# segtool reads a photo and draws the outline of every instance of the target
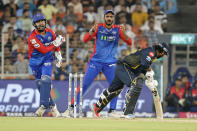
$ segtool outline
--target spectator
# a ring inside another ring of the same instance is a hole
[[[0,20],[3,25],[4,25],[10,22],[11,12],[10,8],[8,7],[7,6],[4,10],[4,12],[2,14],[2,18]]]
[[[4,58],[7,59],[12,59],[12,55],[10,50],[8,46],[4,46]]]
[[[16,24],[16,17],[15,16],[11,16],[9,22],[4,25],[2,31],[3,33],[8,32],[8,28],[11,27],[14,29],[12,30],[17,30],[18,28]]]
[[[69,4],[68,2],[68,6],[71,5],[74,7],[74,13],[77,14],[78,13],[83,14],[83,8],[81,3],[80,0],[72,0]]]
[[[14,32],[12,27],[9,27],[8,30],[8,34],[7,32],[8,38],[6,44],[6,46],[9,48],[10,52],[12,48],[14,43]]]
[[[185,88],[186,92],[184,93],[186,93],[186,97],[189,96],[190,96],[191,91],[190,93],[192,86],[193,85],[189,82],[189,78],[187,74],[185,73],[183,74],[182,75],[182,79],[183,85]]]
[[[17,4],[14,3],[15,0],[9,0],[9,3],[4,6],[6,9],[8,7],[10,10],[11,16],[17,15],[16,14],[18,8]]]
[[[156,44],[159,43],[157,35],[158,36],[160,33],[158,30],[154,29],[155,24],[154,26],[154,21],[150,21],[149,24],[149,30],[145,30],[143,36],[147,39],[148,43],[147,47],[148,46],[151,46]]]
[[[24,58],[28,58],[28,48],[26,44],[25,45],[24,41],[20,41],[20,43],[18,43],[18,48],[12,52],[12,56],[14,59],[18,56],[19,52],[21,54],[23,54]]]
[[[143,12],[147,12],[148,11],[146,6],[144,4],[143,6],[142,4],[142,0],[136,0],[136,4],[132,5],[131,5],[130,9],[130,13],[133,13],[135,10],[137,5],[140,5],[138,4],[142,5],[142,12],[143,10]]]
[[[91,23],[95,22],[96,18],[97,17],[95,12],[94,11],[94,7],[93,6],[89,6],[88,11],[85,13],[83,14],[87,16],[88,20],[88,22],[92,22]]]
[[[60,35],[64,35],[66,33],[66,29],[61,18],[57,18],[56,21],[56,25],[55,23],[52,27],[52,30],[56,32],[56,33]]]
[[[42,3],[43,4],[39,6],[38,9],[40,9],[42,13],[42,15],[43,13],[45,17],[48,21],[52,20],[53,15],[57,13],[58,9],[57,11],[57,7],[56,9],[53,5],[49,4],[49,1],[47,0],[43,0]]]
[[[128,48],[126,43],[122,40],[119,40],[119,44],[117,50],[116,58],[118,59],[122,58],[122,50],[127,50],[127,48]],[[126,53],[125,52],[125,54],[126,54]]]
[[[26,9],[24,10],[23,11],[23,17],[19,18],[18,22],[20,23],[22,30],[27,32],[31,32],[33,28],[32,25],[32,21],[29,17],[30,11]]]
[[[182,88],[182,80],[181,76],[178,76],[175,81],[175,85],[171,87],[169,92],[167,92],[167,94],[165,98],[166,102],[167,100],[168,106],[171,106],[175,108],[176,112],[179,112],[180,111],[180,107],[183,107],[184,99],[185,90],[186,89]]]
[[[57,17],[64,18],[64,17],[66,13],[66,8],[65,4],[63,0],[58,0],[58,1],[55,6],[58,10],[57,15]]]
[[[126,23],[130,25],[132,25],[131,18],[130,20],[131,14],[126,11],[126,7],[124,4],[121,9],[117,14],[115,18],[115,22],[116,24],[120,24],[120,22],[121,18],[126,17]]]
[[[129,13],[131,11],[130,8],[132,6],[136,4],[136,0],[126,0],[125,2],[127,3],[125,5],[128,7],[125,9],[129,9]]]
[[[14,72],[13,66],[11,60],[7,58],[8,59],[5,59],[4,72],[4,73],[9,74]]]
[[[77,31],[79,31],[81,33],[85,33],[89,30],[85,30],[87,29],[85,28],[88,23],[88,19],[86,15],[84,15],[82,21],[83,22],[80,22],[76,25],[79,25],[77,27]]]
[[[117,5],[115,6],[114,11],[116,14],[120,12],[122,9],[122,8],[126,8],[127,13],[128,12],[130,12],[129,9],[129,8],[126,7],[125,0],[119,0]]]
[[[22,0],[19,4],[19,8],[22,9],[24,8],[25,4],[29,4],[29,8],[30,6],[29,11],[32,13],[37,10],[37,8],[32,1],[34,0]]]
[[[12,45],[12,50],[10,51],[14,52],[13,51],[18,49],[19,47],[18,48],[18,43],[19,43],[23,42],[23,38],[21,36],[17,36],[14,40],[13,44],[12,42],[13,47]]]
[[[194,84],[194,88],[192,90],[192,106],[193,106],[197,107],[197,79]]]
[[[74,9],[73,5],[69,5],[68,8],[67,14],[63,19],[64,25],[66,26],[70,25],[75,26],[77,22],[78,16],[74,13]]]
[[[28,74],[29,72],[29,64],[27,59],[24,59],[24,54],[20,53],[18,53],[17,56],[17,60],[14,64],[14,73],[21,74]]]
[[[160,10],[160,6],[159,3],[156,3],[154,11],[155,17],[155,21],[159,23],[162,28],[162,29],[165,33],[167,30],[167,16],[164,12]]]
[[[153,12],[150,16],[149,14],[148,21],[146,21],[144,25],[141,27],[140,26],[140,30],[143,32],[146,30],[150,30],[149,26],[149,22],[152,21],[154,21],[155,25],[154,23],[154,29],[159,31],[161,35],[162,33],[163,35],[163,29],[162,31],[161,24],[157,21],[155,19],[154,14]]]
[[[139,27],[143,25],[147,20],[148,16],[148,14],[142,10],[142,5],[140,4],[136,4],[136,7],[132,15],[131,19],[132,21],[132,25],[134,26],[138,26]]]
[[[23,10],[29,10],[29,17],[32,18],[33,16],[32,12],[30,11],[30,7],[29,3],[24,3],[23,8],[18,9],[16,14],[18,18],[19,17],[23,17]]]

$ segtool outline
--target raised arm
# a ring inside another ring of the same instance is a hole
[[[88,33],[86,33],[83,39],[83,40],[85,43],[92,39],[95,35],[96,37],[96,35],[98,31],[98,24],[95,24],[90,30]]]
[[[124,25],[122,23],[119,27],[118,25],[119,29],[119,35],[122,40],[128,44],[126,45],[132,45],[132,39],[125,33],[125,29],[126,29]]]

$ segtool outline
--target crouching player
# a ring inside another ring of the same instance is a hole
[[[53,100],[50,94],[51,86],[52,82],[51,78],[53,66],[53,52],[55,49],[55,55],[57,59],[57,61],[56,66],[60,67],[62,58],[61,55],[59,46],[65,41],[63,37],[62,36],[58,36],[56,37],[55,33],[50,29],[46,27],[46,21],[45,17],[41,14],[35,14],[33,18],[33,25],[35,28],[30,34],[28,38],[29,54],[29,64],[36,79],[36,84],[38,89],[40,93],[40,106],[38,110],[36,111],[36,115],[41,117],[44,113],[47,108],[50,108],[51,114],[52,112],[52,116],[56,117],[60,114],[59,113]]]
[[[126,118],[133,119],[134,117],[134,109],[139,96],[141,92],[143,83],[145,79],[145,75],[147,71],[151,71],[150,65],[151,67],[151,65],[155,60],[168,54],[168,45],[165,43],[155,45],[136,52],[127,56],[123,59],[118,61],[117,64],[115,72],[115,76],[113,80],[108,89],[104,90],[96,104],[91,105],[91,108],[94,113],[99,118],[99,114],[106,105],[115,97],[121,92],[124,87],[124,84],[131,88],[130,89],[127,93],[126,96],[124,113],[124,117]]]

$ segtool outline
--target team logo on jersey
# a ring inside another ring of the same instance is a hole
[[[35,49],[36,48],[39,48],[41,46],[38,44],[34,44]]]
[[[102,30],[98,31],[103,34],[107,34],[107,32],[103,31],[105,30],[101,31]]]
[[[48,62],[43,64],[46,66],[50,66],[51,64],[51,62]]]
[[[115,34],[118,32],[114,31],[112,33],[113,35],[117,35]]]
[[[32,39],[30,40],[32,44],[35,44],[36,42],[36,40],[34,39]]]
[[[48,40],[49,41],[52,39],[49,35]]]
[[[151,57],[149,55],[148,57],[147,55],[146,60],[150,62],[151,61]]]
[[[154,55],[153,51],[152,53],[151,51],[149,54],[150,57],[153,57]]]

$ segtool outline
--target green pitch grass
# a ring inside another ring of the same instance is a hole
[[[135,120],[115,119],[110,119],[104,118],[100,119],[82,118],[78,119],[68,118],[47,118],[27,117],[0,117],[0,130],[3,131],[197,131],[197,119],[167,119],[161,120],[146,118],[136,118]]]

